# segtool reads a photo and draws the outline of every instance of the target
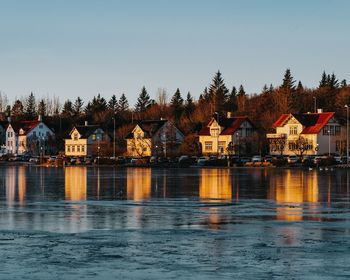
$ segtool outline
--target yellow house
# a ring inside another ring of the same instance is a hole
[[[258,145],[253,145],[254,140],[256,140],[257,133],[255,127],[247,116],[241,116],[231,117],[229,114],[228,117],[222,117],[212,118],[208,124],[204,127],[198,133],[203,155],[218,155],[216,154],[225,155],[234,154],[239,155],[246,154],[250,154],[256,151]]]
[[[174,155],[183,141],[184,140],[184,136],[179,129],[176,128],[173,123],[167,120],[162,119],[160,120],[144,120],[139,122],[126,137],[127,145],[127,156],[139,157],[155,155],[156,156],[163,156],[165,157]]]
[[[334,115],[334,112],[323,112],[320,108],[317,113],[289,114],[282,114],[272,127],[277,131],[274,133],[267,134],[267,139],[269,140],[270,154],[275,155],[308,155],[335,154],[333,153],[343,154],[346,148],[346,129],[340,125]]]
[[[86,122],[84,126],[75,126],[69,134],[69,138],[65,139],[65,155],[71,157],[80,157],[91,156],[96,154],[94,147],[97,145],[97,148],[100,148],[100,143],[105,141],[109,141],[109,136],[97,125],[88,125]]]

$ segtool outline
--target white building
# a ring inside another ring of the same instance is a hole
[[[334,116],[334,112],[323,112],[319,109],[317,113],[291,114],[282,114],[278,120],[273,125],[277,133],[267,134],[267,138],[269,141],[271,155],[312,155],[335,154],[344,154],[346,147],[346,128],[340,124]]]
[[[44,154],[51,150],[50,140],[54,139],[55,135],[53,131],[43,122],[40,115],[37,120],[32,121],[28,121],[10,122],[7,127],[6,132],[6,143],[5,141],[6,152],[9,154],[16,154],[20,155],[28,153],[35,154]]]

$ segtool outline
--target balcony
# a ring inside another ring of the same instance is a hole
[[[283,133],[273,133],[269,134],[266,134],[266,137],[270,139],[285,139],[287,138],[287,134]]]

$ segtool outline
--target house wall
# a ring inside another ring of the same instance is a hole
[[[328,136],[328,134],[324,135],[323,129],[317,134],[301,134],[303,127],[293,116],[283,127],[277,127],[276,134],[286,134],[286,140],[285,147],[283,151],[283,155],[297,155],[301,153],[296,150],[290,149],[289,142],[296,141],[300,136],[307,140],[310,145],[310,149],[304,151],[302,155],[317,155],[328,154],[329,150],[329,139],[330,141],[330,153],[340,153],[336,149],[336,145],[337,141],[344,141],[343,137],[346,137],[343,132],[345,128],[343,127],[340,128],[341,130],[339,135],[334,135]],[[333,126],[340,126],[338,122],[333,118],[326,125]],[[291,134],[291,127],[297,127],[297,134]],[[280,151],[270,151],[270,155],[281,155]],[[318,150],[315,148],[318,147]]]
[[[135,137],[131,139],[127,139],[127,156],[137,157],[146,156],[151,156],[152,152],[152,140],[149,138],[139,138]]]
[[[81,138],[81,136],[77,129],[73,129],[71,133],[71,138],[65,139],[65,155],[68,156],[73,157],[71,156],[80,157],[87,156],[88,154],[87,139],[85,138]]]
[[[216,136],[215,134],[211,135],[199,135],[199,142],[201,143],[202,151],[202,155],[212,155],[217,154],[226,155],[230,154],[228,148],[231,141],[233,146],[234,147],[238,145],[241,147],[238,152],[238,148],[233,150],[231,154],[243,153],[244,147],[248,143],[250,143],[252,147],[252,153],[256,152],[258,149],[257,145],[254,145],[253,138],[257,135],[255,131],[252,131],[253,127],[248,121],[244,121],[241,125],[235,132],[234,134],[230,135],[220,135]],[[218,123],[214,120],[210,128],[210,129],[219,130],[221,134],[223,128],[218,126]],[[207,149],[208,147],[207,143],[211,143],[211,149]]]
[[[10,123],[6,131],[6,144],[5,142],[6,148],[6,152],[9,154],[17,154],[17,144],[18,138]]]

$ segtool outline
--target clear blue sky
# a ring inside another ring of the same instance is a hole
[[[259,92],[265,83],[280,84],[285,69],[289,67],[295,79],[300,80],[308,87],[316,87],[323,71],[334,72],[338,78],[350,80],[349,54],[350,46],[350,1],[306,0],[294,1],[266,0],[222,0],[218,1],[194,0],[130,0],[126,1],[72,0],[49,1],[45,0],[0,0],[0,89],[12,100],[33,91],[38,98],[49,94],[59,96],[62,103],[66,98],[75,99],[78,95],[86,101],[98,93],[109,99],[111,95],[125,93],[129,100],[130,106],[134,104],[142,86],[146,86],[151,96],[155,97],[158,88],[166,88],[170,97],[178,86],[184,95],[189,91],[197,98],[204,88],[209,85],[215,72],[220,69],[228,87],[243,85],[248,93]]]

